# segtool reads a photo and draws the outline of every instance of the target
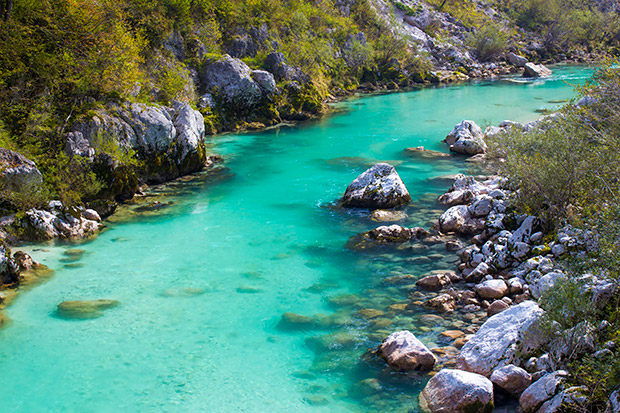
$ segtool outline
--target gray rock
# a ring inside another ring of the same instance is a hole
[[[543,311],[534,301],[525,301],[489,318],[461,350],[460,354],[457,359],[457,368],[488,376],[497,368],[506,365],[515,363],[519,357],[524,356],[538,346],[539,337],[530,333],[534,328]]]
[[[200,77],[204,90],[210,93],[225,104],[230,106],[234,110],[251,108],[257,105],[266,94],[264,90],[253,78],[251,69],[241,60],[226,55],[218,60],[205,64],[200,74]]]
[[[453,232],[461,234],[471,234],[480,231],[484,228],[484,220],[472,217],[467,206],[463,205],[457,205],[450,208],[441,215],[439,219],[439,227],[441,232],[445,233],[449,233]]]
[[[393,368],[400,371],[418,370],[427,371],[431,370],[436,363],[436,359],[432,352],[410,332],[405,330],[390,334],[380,345],[377,354],[385,360]]]
[[[588,400],[587,394],[588,390],[586,386],[581,386],[577,387],[571,387],[559,393],[551,399],[545,402],[536,413],[559,413],[569,411],[578,411],[578,409],[586,404]]]
[[[483,133],[480,127],[474,122],[469,120],[465,120],[455,126],[453,130],[448,134],[444,141],[449,146],[450,151],[468,155],[473,155],[485,153],[487,148],[486,144],[483,139]]]
[[[95,220],[88,219],[81,213],[77,218],[72,211],[51,211],[32,209],[27,212],[22,224],[28,228],[28,232],[34,234],[33,238],[36,240],[44,240],[58,238],[64,238],[68,239],[75,238],[83,238],[94,234],[101,228],[102,224]],[[92,217],[91,213],[86,214]]]
[[[20,274],[19,267],[11,255],[11,251],[0,240],[0,284],[11,284],[17,282]]]
[[[266,56],[265,62],[266,68],[274,75],[276,79],[286,81],[296,81],[302,83],[310,82],[310,78],[307,75],[303,73],[301,69],[297,67],[290,66],[284,55],[279,52],[273,52]]]
[[[355,207],[375,209],[393,208],[410,202],[412,198],[397,172],[392,166],[386,163],[378,163],[373,166],[360,175],[348,186],[342,199],[342,205],[346,207]]]
[[[530,62],[525,64],[524,68],[525,68],[524,72],[523,77],[530,78],[548,77],[552,75],[552,71],[543,65],[542,64],[538,65]]]
[[[204,146],[205,129],[203,115],[186,103],[173,102],[171,107],[134,103],[123,105],[110,105],[104,110],[99,111],[91,119],[74,124],[71,131],[66,136],[65,150],[67,154],[87,157],[92,161],[97,153],[105,153],[106,148],[111,144],[126,152],[135,151],[148,163],[152,160],[158,167],[166,169],[158,161],[163,158],[172,162],[172,178],[199,170],[204,166],[206,156]],[[111,168],[115,166],[113,161]]]
[[[560,389],[563,378],[567,376],[567,371],[559,370],[546,375],[541,378],[528,387],[522,394],[519,400],[520,407],[524,413],[531,413],[535,412],[548,400],[555,396]]]
[[[274,77],[271,73],[263,70],[252,70],[252,78],[254,79],[267,95],[272,95],[277,93],[278,91]]]
[[[519,67],[525,67],[525,66],[528,62],[527,58],[515,54],[515,53],[511,52],[506,55],[507,60],[513,65]]]
[[[493,410],[493,385],[487,378],[480,375],[463,371],[450,369],[443,369],[429,380],[426,386],[420,395],[420,406],[425,410],[432,412],[439,412],[443,413],[448,412],[460,413],[469,412],[489,412]]]
[[[494,201],[493,203],[493,198],[487,195],[479,195],[475,200],[469,208],[470,214],[474,217],[483,217],[488,215],[493,209]]]
[[[5,190],[17,192],[23,192],[36,191],[40,189],[42,182],[42,174],[37,168],[34,162],[26,158],[22,155],[16,152],[4,148],[0,148],[0,190]]]
[[[610,394],[608,404],[605,413],[620,413],[620,390],[616,390]]]
[[[490,378],[491,381],[498,387],[514,396],[520,396],[523,391],[531,385],[532,379],[531,375],[523,369],[511,364],[494,370]]]

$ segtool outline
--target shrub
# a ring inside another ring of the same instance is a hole
[[[475,32],[468,40],[468,44],[473,50],[477,57],[482,61],[487,61],[495,58],[504,53],[508,45],[508,34],[499,25],[493,24],[487,24]]]

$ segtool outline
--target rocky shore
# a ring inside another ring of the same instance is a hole
[[[440,333],[452,343],[454,351],[427,348],[410,330],[397,331],[389,335],[373,353],[382,358],[395,372],[432,371],[432,377],[420,395],[420,407],[430,412],[486,412],[513,399],[523,412],[555,412],[568,411],[584,404],[588,397],[587,388],[569,386],[566,359],[575,353],[608,352],[612,342],[602,349],[595,346],[588,329],[605,327],[585,326],[582,331],[565,331],[551,337],[545,329],[544,311],[536,301],[567,276],[560,260],[567,254],[582,255],[592,248],[586,235],[568,226],[556,234],[547,233],[540,217],[516,214],[510,202],[511,194],[505,179],[497,176],[478,177],[458,175],[450,188],[438,201],[447,207],[430,230],[403,227],[397,224],[381,226],[352,238],[348,247],[361,251],[387,245],[397,247],[406,243],[440,242],[459,256],[456,272],[436,272],[420,277],[413,276],[405,282],[414,282],[420,291],[406,308],[419,306],[441,314],[443,318],[469,320],[461,329]],[[398,211],[384,209],[408,203],[410,197],[395,169],[387,164],[376,164],[353,181],[340,202],[345,207],[355,206],[368,208],[387,221],[398,221]],[[484,160],[485,137],[514,127],[523,133],[541,126],[540,121],[523,124],[507,121],[484,132],[472,121],[462,121],[445,139],[451,151]],[[618,288],[611,280],[587,274],[584,293],[589,295],[593,307],[603,308]],[[608,412],[616,412],[617,408],[610,404]]]

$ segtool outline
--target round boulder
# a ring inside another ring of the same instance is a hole
[[[508,294],[508,287],[504,280],[498,279],[494,279],[492,280],[488,280],[483,282],[476,287],[476,291],[482,299],[500,299]]]
[[[384,359],[393,368],[400,371],[418,370],[427,371],[431,370],[436,363],[436,359],[432,352],[409,331],[406,330],[393,333],[383,340],[378,349],[378,355]]]
[[[425,411],[436,412],[451,412],[455,413],[468,412],[492,412],[494,407],[493,383],[485,377],[478,374],[452,369],[444,369],[432,377],[420,395],[420,405]]]

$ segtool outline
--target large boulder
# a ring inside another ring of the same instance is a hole
[[[524,70],[523,77],[530,78],[548,77],[552,75],[552,71],[542,64],[538,65],[530,62],[524,65]]]
[[[354,207],[376,209],[393,208],[410,202],[412,199],[407,189],[394,167],[386,163],[377,163],[360,175],[348,186],[342,199],[342,205],[346,207]]]
[[[561,386],[563,379],[567,376],[567,372],[559,369],[558,371],[545,375],[532,384],[524,391],[519,400],[519,404],[523,413],[532,413],[537,411],[544,403],[552,398],[561,390]]]
[[[206,159],[204,118],[201,113],[191,108],[190,104],[174,101],[170,107],[134,103],[121,105],[109,104],[105,109],[97,111],[92,118],[75,124],[66,136],[65,152],[70,155],[86,157],[93,161],[104,161],[106,169],[113,170],[118,166],[115,151],[119,150],[129,154],[134,151],[137,157],[146,163],[145,178],[150,181],[161,182],[199,170],[205,165]]]
[[[489,413],[493,411],[494,405],[493,384],[485,377],[478,374],[458,370],[448,369],[443,369],[429,380],[426,386],[420,394],[420,405],[425,411],[447,413],[445,412],[462,413],[468,412],[477,413]]]
[[[436,359],[432,352],[409,331],[400,331],[391,334],[380,344],[377,354],[385,360],[393,368],[399,371],[419,370],[428,371],[432,369],[436,363]]]
[[[457,359],[457,367],[464,370],[474,372],[489,377],[496,368],[515,363],[520,355],[524,356],[533,350],[538,344],[536,334],[532,334],[543,311],[535,301],[526,301],[489,318],[469,341],[463,347]]]
[[[22,155],[16,152],[4,148],[0,148],[0,191],[7,190],[5,191],[22,192],[35,191],[39,189],[42,183],[42,174],[37,168],[34,162],[26,158]]]
[[[474,155],[484,153],[486,152],[487,146],[483,139],[484,135],[482,129],[474,122],[469,120],[465,120],[455,126],[453,130],[448,134],[444,141],[449,147],[450,151],[468,155]]]
[[[258,105],[263,99],[271,97],[277,90],[272,73],[261,71],[253,71],[242,61],[225,54],[224,56],[216,60],[209,61],[204,64],[200,73],[200,78],[204,91],[210,93],[222,103],[235,110],[251,109]]]

